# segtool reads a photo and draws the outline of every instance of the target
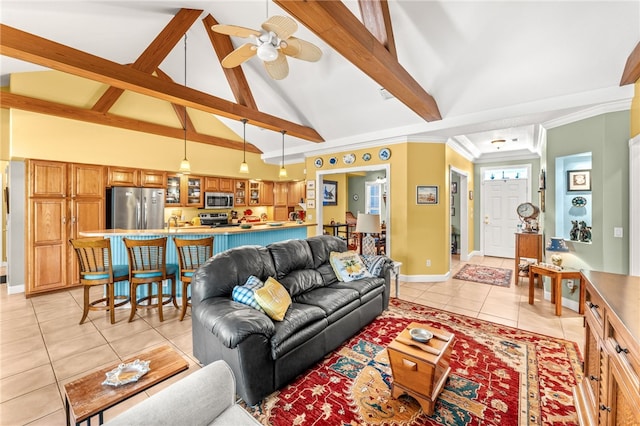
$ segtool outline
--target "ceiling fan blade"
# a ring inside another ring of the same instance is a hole
[[[226,56],[221,63],[224,68],[233,68],[238,66],[252,57],[256,54],[256,50],[255,45],[250,43],[246,43],[241,46],[237,48]]]
[[[285,40],[289,38],[293,33],[297,31],[298,27],[297,23],[291,18],[284,16],[280,16],[276,15],[271,17],[266,21],[262,24],[262,28],[267,31],[271,31],[275,33],[281,40]]]
[[[278,57],[275,61],[263,62],[266,70],[270,77],[275,80],[279,80],[283,79],[288,75],[289,69],[287,60],[285,55],[280,51],[278,51]]]
[[[245,38],[252,36],[259,37],[261,34],[261,32],[253,29],[232,25],[217,24],[219,25],[213,25],[211,28],[213,31],[218,33],[223,34]]]
[[[318,61],[322,56],[322,52],[316,45],[301,39],[294,37],[290,37],[286,42],[287,46],[281,49],[286,55],[299,59],[312,62]]]

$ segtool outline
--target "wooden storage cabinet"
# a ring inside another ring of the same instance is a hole
[[[584,379],[573,389],[580,425],[640,425],[640,344],[637,338],[640,327],[637,317],[637,301],[640,294],[640,278],[600,272],[587,271],[583,273],[586,279],[585,329],[586,335],[584,357]]]
[[[527,233],[519,232],[515,234],[515,272],[519,271],[519,267],[521,258],[527,258],[536,259],[539,264],[542,260],[542,234],[536,233]]]
[[[238,207],[247,206],[248,200],[248,180],[234,180],[234,207]]]
[[[171,174],[167,176],[167,184],[165,194],[165,207],[203,207],[204,195],[202,188],[202,184],[203,178],[189,175],[179,175]]]
[[[271,181],[262,181],[260,188],[260,198],[262,205],[267,206],[273,206],[274,202],[274,183]]]
[[[261,202],[261,182],[255,181],[248,181],[248,193],[249,197],[248,198],[250,206],[256,206],[265,204]]]
[[[229,193],[233,192],[233,179],[229,178],[217,177],[213,177],[209,176],[204,178],[204,192],[225,192]]]
[[[285,182],[274,182],[274,206],[278,207],[282,206],[286,207],[287,205],[288,184]]]
[[[166,178],[167,174],[165,171],[145,170],[140,170],[140,182],[142,187],[153,188],[164,188],[166,185]]]
[[[301,201],[304,202],[306,185],[304,181],[299,181],[297,182],[289,182],[288,187],[287,202],[288,206],[297,207]]]
[[[104,166],[32,160],[27,161],[29,194],[27,217],[29,225],[27,231],[27,277],[26,294],[30,295],[42,292],[70,287],[79,283],[79,279],[75,254],[68,240],[79,236],[79,231],[104,228],[104,193],[105,171]]]
[[[142,170],[131,168],[118,167],[108,166],[107,187],[116,186],[147,187],[154,188],[164,188],[166,184],[166,172],[153,170]]]

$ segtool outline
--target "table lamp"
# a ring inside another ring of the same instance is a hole
[[[368,214],[358,213],[356,228],[355,232],[366,234],[362,240],[361,254],[366,255],[377,255],[376,249],[375,240],[371,235],[373,233],[381,233],[380,218],[380,214]]]
[[[551,237],[550,241],[545,250],[554,253],[551,257],[552,263],[557,266],[561,266],[563,261],[562,256],[558,253],[563,252],[569,252],[569,249],[566,244],[563,238],[559,237]]]

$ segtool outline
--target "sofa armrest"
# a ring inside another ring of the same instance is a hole
[[[193,308],[192,315],[224,345],[229,348],[234,348],[240,343],[248,337],[255,334],[263,334],[268,340],[275,332],[275,326],[272,320],[265,314],[255,309],[237,302],[220,297],[206,299]]]
[[[219,416],[235,404],[235,397],[236,383],[232,371],[224,361],[216,361],[194,372],[126,411],[106,423],[111,426],[126,425],[147,425],[210,424]]]

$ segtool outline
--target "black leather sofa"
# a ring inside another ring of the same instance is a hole
[[[237,393],[247,404],[253,405],[309,368],[374,319],[388,307],[392,261],[386,258],[379,276],[350,282],[339,282],[329,262],[330,253],[347,251],[346,243],[339,238],[323,235],[301,240],[291,240],[275,243],[268,246],[244,246],[228,250],[214,256],[195,272],[192,282],[192,326],[194,355],[204,366],[216,360],[224,360],[229,364],[237,380]],[[252,274],[264,281],[270,276],[274,277],[288,290],[293,302],[282,321],[274,321],[265,314],[246,305],[233,301],[231,296],[234,286],[244,284]]]

